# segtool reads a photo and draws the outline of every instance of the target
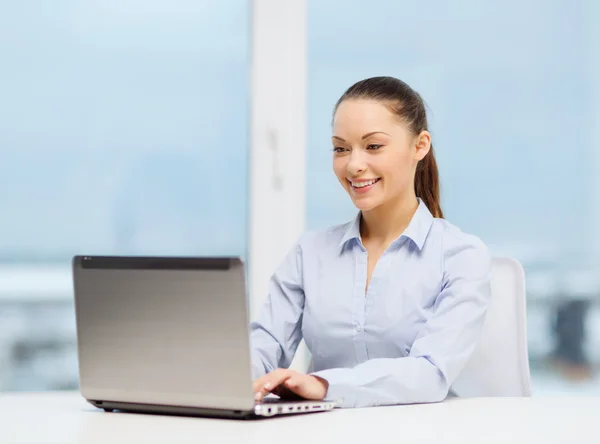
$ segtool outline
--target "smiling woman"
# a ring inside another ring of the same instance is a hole
[[[305,233],[272,276],[267,299],[259,318],[251,324],[256,399],[260,400],[268,391],[280,395],[339,401],[345,408],[390,404],[434,402],[443,400],[470,357],[478,341],[490,296],[490,257],[486,247],[478,238],[464,233],[443,219],[439,198],[438,174],[422,98],[405,83],[393,77],[376,77],[363,80],[350,87],[336,103],[333,124],[333,170],[359,212],[350,223]],[[315,372],[307,375],[288,369],[301,338],[305,340],[313,358]]]

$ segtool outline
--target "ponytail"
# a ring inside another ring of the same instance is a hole
[[[437,218],[444,218],[440,203],[440,188],[438,168],[434,152],[432,145],[430,150],[427,154],[417,165],[415,177],[415,192],[417,197],[421,198],[433,216]]]

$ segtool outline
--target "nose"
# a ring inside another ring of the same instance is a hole
[[[348,173],[352,176],[357,176],[363,173],[367,169],[367,165],[364,158],[362,154],[362,150],[358,150],[354,149],[350,154],[349,161],[347,165],[347,169]]]

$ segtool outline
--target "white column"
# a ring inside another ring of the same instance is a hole
[[[250,303],[250,315],[252,319],[256,317],[267,293],[268,282],[273,272],[293,245],[305,228],[305,181],[306,97],[306,6],[304,0],[253,0],[252,33],[250,191],[249,277]],[[302,368],[306,359],[303,346],[293,366]]]

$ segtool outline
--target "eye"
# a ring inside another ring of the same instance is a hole
[[[372,150],[376,150],[382,147],[384,145],[378,144],[369,144],[367,147],[367,149]]]
[[[336,153],[342,153],[346,151],[347,151],[347,149],[343,147],[339,147],[338,145],[338,147],[334,147],[333,150]]]

